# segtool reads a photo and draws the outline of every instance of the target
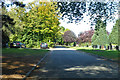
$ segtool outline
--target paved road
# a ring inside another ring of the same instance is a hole
[[[93,56],[86,54],[82,52],[79,52],[73,49],[58,47],[57,48],[51,49],[51,52],[49,56],[48,61],[44,67],[37,69],[30,75],[33,76],[38,76],[42,78],[117,78],[118,76],[118,65],[116,63],[112,63],[107,61],[105,61],[99,58],[97,58]]]

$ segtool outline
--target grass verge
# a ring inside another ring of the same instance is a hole
[[[2,55],[5,56],[3,55],[8,56],[13,56],[17,57],[28,56],[38,56],[38,55],[42,56],[46,55],[44,53],[48,52],[50,50],[40,49],[31,49],[17,48],[3,48],[2,51]]]
[[[118,60],[120,59],[120,52],[119,51],[111,50],[104,50],[96,49],[85,47],[70,47],[75,49],[76,49],[76,50],[85,52],[95,54],[96,55],[105,57],[109,59]]]
[[[15,48],[3,48],[2,51],[2,78],[12,78],[23,79],[21,78],[25,77],[26,73],[41,59],[49,50],[41,49],[31,49]],[[45,62],[41,63],[44,64],[44,63]]]

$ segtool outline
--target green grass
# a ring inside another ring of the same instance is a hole
[[[39,49],[30,49],[16,48],[2,48],[2,55],[4,56],[8,56],[6,55],[11,56],[9,55],[18,57],[27,56],[36,56],[41,55],[39,56],[44,56],[46,52],[50,51],[49,50]]]
[[[78,50],[85,52],[90,53],[101,56],[111,59],[118,60],[120,57],[120,52],[119,51],[111,50],[104,50],[96,49],[85,47],[70,47],[75,49]]]
[[[61,47],[70,48],[70,46],[62,45],[63,46]]]

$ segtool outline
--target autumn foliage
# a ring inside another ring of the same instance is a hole
[[[94,30],[89,30],[87,31],[86,31],[82,33],[81,32],[78,36],[77,42],[80,43],[90,42],[91,44],[91,37],[93,36],[94,32]]]

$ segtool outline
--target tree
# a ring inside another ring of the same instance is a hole
[[[113,27],[112,31],[109,36],[110,43],[120,45],[118,41],[119,41],[120,37],[119,28],[120,24],[118,23],[120,23],[120,19],[115,21],[117,22],[116,23]]]
[[[92,45],[99,45],[104,46],[108,44],[109,44],[109,40],[108,33],[106,30],[106,26],[104,22],[100,20],[98,20],[97,24],[95,26],[95,31],[92,37]]]
[[[92,45],[97,45],[98,39],[98,35],[97,37],[96,31],[95,31],[91,39],[92,41]],[[97,40],[97,41],[96,42],[96,40]]]
[[[22,40],[28,44],[28,46],[32,47],[35,46],[40,45],[40,41],[43,42],[47,42],[49,41],[54,42],[58,36],[58,35],[60,28],[59,23],[60,25],[58,18],[60,17],[57,14],[58,10],[56,11],[57,6],[56,8],[55,4],[57,3],[49,2],[50,3],[44,2],[39,2],[38,6],[37,4],[36,6],[34,2],[30,3],[28,6],[32,8],[28,11],[30,12],[25,13],[24,20],[23,18],[24,27],[23,25],[24,30],[22,36],[23,34]]]
[[[22,38],[21,34],[23,31],[23,27],[24,25],[23,20],[25,17],[24,18],[25,14],[25,10],[26,12],[25,8],[21,7],[18,6],[17,8],[13,8],[6,14],[9,15],[12,19],[13,17],[13,23],[14,21],[15,25],[11,27],[14,27],[15,31],[14,29],[15,33],[16,34],[10,35],[11,41],[17,41],[15,40],[22,41],[18,39]]]
[[[88,12],[89,17],[90,15],[90,20],[91,24],[92,24],[96,23],[97,24],[96,22],[99,20],[104,19],[104,23],[106,23],[106,21],[112,21],[116,18],[112,15],[116,14],[117,10],[117,6],[120,4],[114,1],[110,1],[106,2],[105,1],[103,2],[91,2],[89,3]]]
[[[101,28],[98,33],[99,35],[98,40],[99,38],[98,45],[105,46],[108,44],[109,44],[109,38],[105,29],[103,28]]]
[[[11,0],[11,4],[6,4],[4,0],[4,2],[2,2],[2,46],[5,47],[5,44],[9,42],[10,41],[11,41],[10,37],[12,36],[10,35],[15,35],[17,31],[18,34],[20,32],[20,28],[19,30],[17,26],[17,28],[15,27],[17,23],[16,22],[15,20],[16,18],[19,19],[19,17],[17,18],[14,11],[10,11],[12,12],[10,14],[6,8],[7,7],[11,6],[16,3],[12,2],[14,1],[12,0]],[[18,5],[16,4],[17,6],[24,7],[23,4],[18,2],[20,4]],[[17,22],[20,23],[20,22],[21,21]],[[12,16],[11,17],[11,15],[12,15]]]
[[[10,39],[9,38],[10,34],[14,34],[15,32],[14,26],[13,28],[12,25],[13,27],[15,23],[13,22],[13,18],[11,18],[8,14],[7,16],[7,11],[4,3],[2,1],[2,16],[1,14],[2,18],[2,47],[5,47],[5,44],[9,42]]]
[[[60,29],[58,33],[57,34],[56,42],[60,44],[61,46],[63,43],[63,37],[62,37],[65,31],[65,28],[62,26],[60,26]]]
[[[81,32],[78,36],[78,41],[77,39],[78,43],[91,43],[91,37],[93,36],[94,32],[94,30],[90,30],[86,31],[82,33]]]
[[[96,38],[92,43],[93,47],[95,45],[99,45],[100,39],[98,35]]]
[[[31,47],[38,46],[38,47],[40,46],[40,42],[42,42],[55,41],[59,34],[60,27],[59,25],[60,23],[58,19],[59,18],[58,14],[59,15],[56,4],[56,2],[37,2],[40,3],[36,5],[36,1],[32,1],[34,2],[28,4],[28,6],[23,5],[23,3],[21,2],[14,2],[10,4],[16,4],[16,8],[12,8],[8,13],[7,11],[7,15],[10,16],[11,19],[12,17],[14,24],[15,22],[14,26],[11,27],[15,29],[14,31],[13,29],[14,33],[15,34],[11,34],[9,37],[11,38],[11,41],[20,41],[25,43],[27,47]]]
[[[76,35],[73,33],[75,32],[73,32],[69,30],[70,31],[66,31],[63,36],[63,40],[68,43],[75,42],[76,42]]]
[[[83,15],[86,11],[86,3],[84,2],[68,2],[70,3],[66,2],[59,2],[57,3],[59,10],[60,8],[60,12],[62,15],[63,16],[60,18],[65,19],[63,17],[68,18],[70,20],[67,22],[71,23],[75,21],[76,23],[82,20],[83,19]],[[66,16],[67,16],[68,17],[66,17]]]
[[[102,28],[106,29],[106,23],[103,21],[98,19],[96,22],[95,29],[96,33]]]
[[[106,23],[107,20],[114,21],[112,20],[116,17],[112,16],[113,15],[116,13],[117,9],[118,3],[114,1],[115,2],[108,1],[107,3],[106,1],[102,2],[94,2],[96,1],[92,2],[93,1],[79,2],[74,1],[70,2],[58,2],[58,8],[60,8],[60,12],[62,15],[63,13],[62,18],[64,17],[69,19],[69,21],[67,22],[71,23],[69,22],[74,22],[78,23],[84,18],[83,14],[87,12],[87,14],[85,15],[90,16],[90,20],[91,24],[97,23],[95,22],[98,20],[99,18],[99,20],[103,18],[104,18]]]

